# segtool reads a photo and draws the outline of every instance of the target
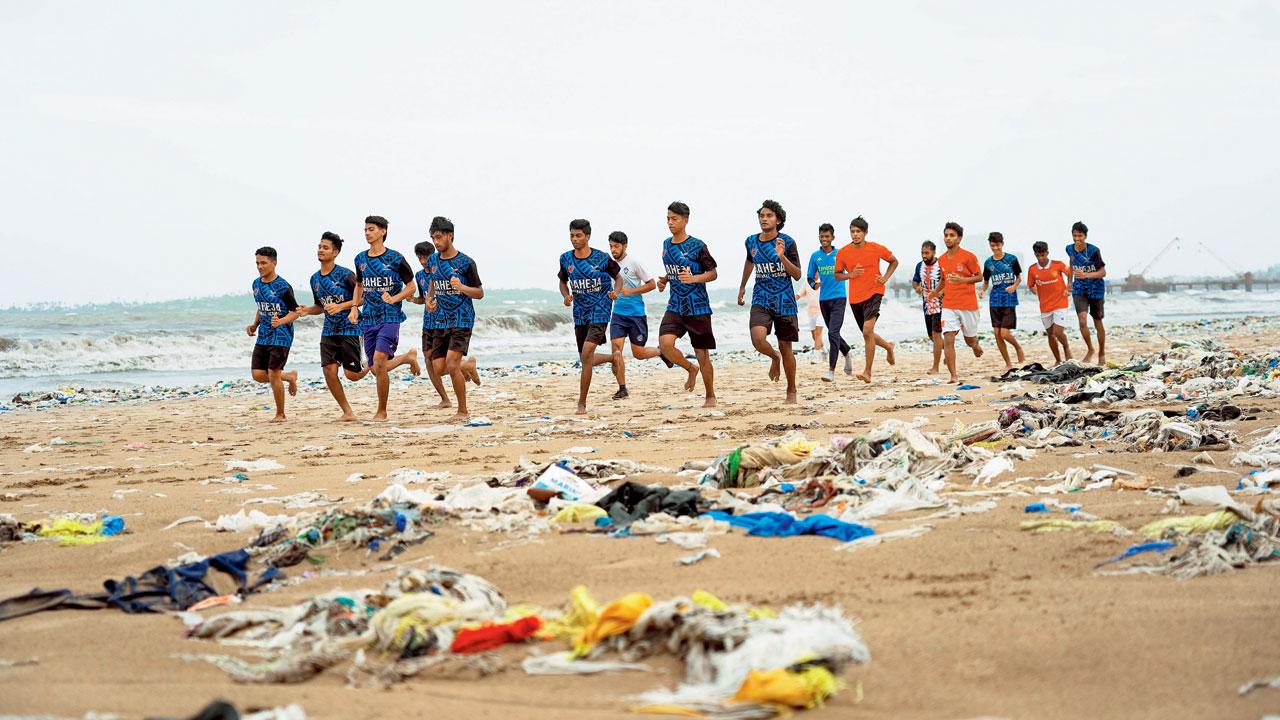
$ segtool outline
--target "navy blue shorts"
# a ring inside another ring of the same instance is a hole
[[[382,352],[389,360],[393,357],[398,346],[400,323],[380,323],[369,325],[363,328],[363,338],[368,364],[373,365],[375,353]]]
[[[647,318],[643,316],[631,316],[614,314],[611,319],[610,330],[610,339],[628,338],[633,345],[644,346],[647,341],[648,331]]]

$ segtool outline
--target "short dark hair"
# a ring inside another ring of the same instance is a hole
[[[579,218],[580,219],[575,219],[570,222],[569,227],[570,231],[577,230],[581,231],[589,237],[592,233],[591,226],[588,220]]]
[[[608,237],[608,241],[612,243],[627,244],[629,241],[627,235],[621,231],[612,231]]]
[[[333,247],[339,252],[342,248],[344,240],[337,234],[330,231],[326,231],[321,235],[321,240],[330,242]]]
[[[424,241],[416,244],[414,247],[415,254],[420,257],[429,257],[436,252],[434,244],[429,241]]]
[[[826,232],[834,235],[834,227],[829,223],[822,223],[818,229],[819,234]]]
[[[686,203],[679,201],[674,201],[667,207],[668,211],[688,219],[690,216],[690,208]]]
[[[1033,244],[1032,248],[1034,253],[1049,253],[1049,247],[1047,242],[1042,241],[1038,241]]]
[[[926,247],[936,252],[936,244],[930,240],[926,240],[922,242],[922,248]]]
[[[964,233],[963,227],[957,223],[953,221],[948,221],[944,226],[944,231],[949,230],[955,231],[958,237],[963,237]]]
[[[378,226],[385,230],[388,229],[388,221],[383,216],[371,215],[365,218],[365,225],[372,224]]]
[[[434,234],[438,232],[450,233],[451,234],[455,232],[454,224],[448,218],[441,216],[435,216],[432,220],[429,229],[429,234]]]
[[[989,243],[994,242],[1004,243],[1004,239],[1002,233],[997,231],[993,231],[989,233],[988,241]]]
[[[277,259],[277,252],[273,247],[267,246],[259,247],[255,252],[255,256],[263,256],[272,259],[273,261]]]
[[[772,211],[778,219],[777,229],[781,230],[785,226],[786,216],[786,212],[777,201],[770,199],[764,200],[758,213],[766,209]]]
[[[857,227],[861,229],[865,234],[869,229],[869,223],[861,216],[856,216],[850,223],[850,229]]]
[[[1074,235],[1075,232],[1079,232],[1087,237],[1088,233],[1088,228],[1083,221],[1076,221],[1072,226],[1071,230]]]

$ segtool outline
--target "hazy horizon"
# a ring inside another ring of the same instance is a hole
[[[314,246],[323,230],[337,230],[348,242],[341,264],[363,249],[363,216],[378,213],[391,219],[389,245],[409,255],[434,214],[450,216],[487,286],[555,288],[555,257],[567,247],[567,223],[577,216],[591,219],[599,248],[610,230],[625,230],[639,256],[655,268],[667,203],[678,198],[692,205],[691,233],[706,240],[724,270],[716,287],[736,287],[744,237],[756,230],[754,211],[765,197],[781,200],[804,256],[815,246],[817,224],[832,222],[842,243],[851,216],[869,218],[872,237],[912,263],[923,239],[939,241],[943,223],[954,219],[966,227],[966,247],[983,255],[987,231],[1000,230],[1019,256],[1044,239],[1059,257],[1075,219],[1086,222],[1117,280],[1177,235],[1187,248],[1156,263],[1151,275],[1219,275],[1274,265],[1280,253],[1257,242],[1271,231],[1269,208],[1280,193],[1280,43],[1280,4],[1253,1],[1211,6],[1187,1],[1044,6],[1015,3],[796,4],[726,3],[401,5],[101,4],[9,5],[0,10],[0,87],[12,108],[0,121],[8,163],[0,174],[1,240],[17,271],[0,289],[0,307],[46,302],[155,301],[248,292],[255,248],[266,243],[281,251],[280,273],[301,289],[315,267]]]

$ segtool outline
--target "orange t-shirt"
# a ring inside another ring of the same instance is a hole
[[[1027,271],[1029,284],[1036,289],[1041,312],[1045,313],[1067,308],[1068,304],[1066,285],[1064,277],[1068,272],[1066,265],[1061,261],[1054,260],[1046,267],[1042,267],[1036,262],[1031,264]]]
[[[894,255],[884,246],[874,242],[867,241],[857,248],[851,243],[844,246],[836,253],[835,272],[847,272],[858,266],[863,269],[862,274],[848,279],[847,284],[848,301],[852,304],[863,302],[875,294],[885,294],[885,285],[875,282],[880,275],[880,261],[893,262]]]
[[[964,277],[981,276],[982,272],[976,256],[963,248],[957,248],[953,256],[949,251],[938,256],[944,284],[944,291],[942,299],[942,308],[956,310],[979,310],[975,284],[955,283],[947,280],[947,276],[954,273]]]

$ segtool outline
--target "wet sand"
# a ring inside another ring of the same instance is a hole
[[[399,556],[403,565],[438,563],[488,578],[513,602],[560,606],[579,582],[603,601],[637,590],[661,599],[703,588],[728,601],[781,605],[798,601],[838,603],[858,622],[873,661],[846,674],[852,687],[805,718],[1123,717],[1258,717],[1280,704],[1280,691],[1266,688],[1238,698],[1235,688],[1254,676],[1280,673],[1280,563],[1185,582],[1162,576],[1097,576],[1093,565],[1124,551],[1136,539],[1089,533],[1032,534],[1018,530],[1028,496],[1003,496],[991,512],[935,521],[927,534],[848,552],[826,537],[750,538],[738,532],[712,540],[723,557],[680,568],[673,561],[688,552],[650,539],[550,533],[526,539],[442,525],[433,538]],[[867,386],[838,371],[835,384],[819,382],[824,366],[800,357],[800,406],[783,406],[783,386],[767,381],[768,360],[741,354],[717,356],[718,412],[703,411],[701,392],[683,392],[684,373],[649,362],[628,365],[629,400],[610,401],[615,386],[605,367],[597,370],[586,422],[574,421],[578,370],[541,366],[535,374],[491,376],[471,396],[471,411],[494,424],[447,433],[394,433],[393,428],[424,428],[447,421],[427,380],[393,382],[390,424],[332,422],[340,413],[323,387],[306,387],[288,404],[289,423],[272,425],[269,394],[63,408],[0,414],[0,510],[27,522],[66,512],[119,514],[129,532],[99,545],[63,548],[50,541],[0,545],[0,597],[39,588],[96,591],[105,579],[135,574],[193,549],[206,554],[242,547],[253,533],[220,533],[195,523],[162,530],[181,516],[235,513],[247,499],[314,491],[350,506],[366,503],[386,487],[385,473],[400,467],[452,472],[455,479],[510,470],[521,457],[547,461],[573,446],[593,446],[600,458],[627,458],[675,470],[687,459],[710,460],[740,444],[778,436],[768,423],[800,424],[809,440],[860,434],[885,418],[928,418],[930,432],[993,419],[1010,395],[989,378],[1003,369],[989,338],[984,359],[960,350],[963,378],[981,388],[959,392],[966,404],[931,408],[892,409],[957,391],[946,385],[916,385],[930,363],[923,348],[904,349],[892,369],[879,360],[874,384]],[[189,715],[217,696],[243,707],[301,704],[312,718],[492,717],[611,718],[628,714],[626,696],[675,680],[677,663],[660,663],[666,674],[630,673],[589,677],[529,677],[518,668],[526,647],[509,647],[497,654],[509,667],[480,680],[417,678],[388,690],[348,688],[338,671],[295,686],[236,685],[213,665],[176,659],[175,654],[225,651],[210,642],[187,640],[176,617],[101,611],[51,611],[0,624],[0,660],[40,659],[36,665],[0,668],[0,713],[81,717],[89,710],[129,717]],[[1130,470],[1161,484],[1223,484],[1234,489],[1236,475],[1203,472],[1178,480],[1169,464],[1187,463],[1193,453],[1132,453],[1103,442],[1041,451],[1008,475],[1038,479],[1064,468],[1100,463]],[[313,573],[302,583],[252,596],[237,609],[283,606],[335,588],[378,587],[393,571],[334,578],[304,564],[286,574]],[[1161,516],[1162,500],[1140,492],[1109,489],[1071,495],[1086,511],[1132,528]],[[199,480],[226,476],[225,460],[275,458],[285,469],[251,473],[242,495]],[[1112,335],[1111,360],[1167,346],[1159,333],[1135,328]],[[1280,400],[1244,397],[1237,404],[1262,408],[1256,419],[1233,424],[1240,435],[1275,426]],[[1246,351],[1275,347],[1277,334],[1245,325],[1218,339]],[[329,553],[324,569],[361,570],[383,565],[360,552]],[[869,522],[879,532],[906,528],[929,509]],[[358,413],[372,413],[372,381],[347,389]],[[668,485],[687,481],[668,473],[647,473],[627,479]],[[1028,361],[1047,358],[1043,337],[1027,340]],[[71,442],[38,453],[23,450],[56,437]],[[972,479],[955,472],[951,490],[968,490]],[[1234,450],[1209,453],[1227,470]],[[251,504],[269,514],[307,512]]]

